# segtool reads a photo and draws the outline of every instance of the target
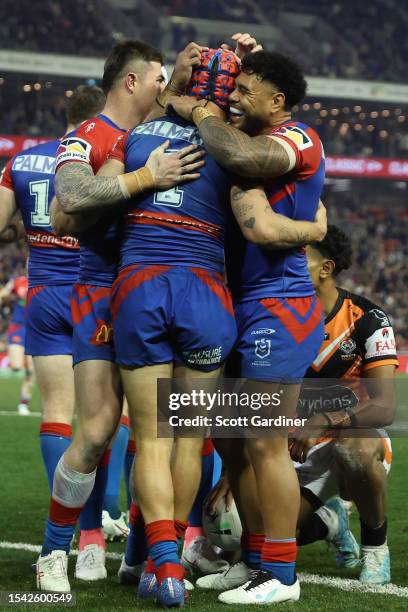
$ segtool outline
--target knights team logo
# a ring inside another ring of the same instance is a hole
[[[263,359],[264,359],[270,355],[271,349],[271,340],[269,339],[261,338],[263,339],[255,340],[255,354],[258,358]]]
[[[63,140],[61,142],[57,152],[57,165],[65,161],[72,161],[89,162],[91,149],[91,145],[83,139],[75,137],[71,137]]]

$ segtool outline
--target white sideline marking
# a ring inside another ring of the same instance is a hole
[[[349,592],[359,592],[379,594],[390,595],[402,598],[408,598],[408,587],[402,587],[395,584],[363,586],[358,580],[354,579],[324,576],[312,574],[301,571],[298,575],[301,583],[318,585],[335,588]],[[42,546],[23,543],[0,541],[0,549],[17,550],[23,550],[39,554]],[[121,560],[122,556],[120,553],[106,552],[107,559]],[[78,556],[78,549],[70,550],[70,555],[74,556]]]
[[[42,416],[40,412],[30,412],[29,414],[25,415],[21,415],[16,411],[0,411],[0,416],[10,416],[27,417],[33,417],[38,418]]]
[[[357,579],[353,579],[336,577],[332,577],[317,575],[304,572],[299,572],[298,576],[301,583],[312,584],[337,588],[344,591],[351,592],[359,592],[379,594],[390,595],[403,598],[408,598],[408,587],[402,587],[391,583],[386,585],[362,585]]]

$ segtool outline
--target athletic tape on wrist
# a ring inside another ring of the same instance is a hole
[[[141,169],[118,176],[119,183],[123,194],[126,199],[134,196],[140,193],[153,189],[155,185],[153,176],[149,168],[145,166]]]
[[[206,118],[211,117],[216,117],[216,115],[210,110],[205,107],[199,106],[195,106],[192,112],[192,117],[194,122],[197,127],[201,126],[200,125]]]

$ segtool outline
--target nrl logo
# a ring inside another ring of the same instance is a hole
[[[261,359],[263,359],[269,356],[271,351],[271,340],[269,339],[261,338],[263,339],[255,340],[255,355]]]

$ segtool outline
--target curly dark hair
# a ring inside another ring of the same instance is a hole
[[[256,74],[262,79],[276,86],[285,96],[285,110],[291,110],[292,107],[299,103],[306,94],[307,84],[300,66],[291,58],[277,52],[260,51],[246,54],[242,62],[242,71],[249,74]]]
[[[323,257],[327,257],[335,262],[335,268],[332,275],[337,276],[341,271],[349,269],[352,263],[353,251],[350,239],[340,228],[334,225],[329,225],[325,238],[320,242],[314,242],[311,246],[319,252]]]

